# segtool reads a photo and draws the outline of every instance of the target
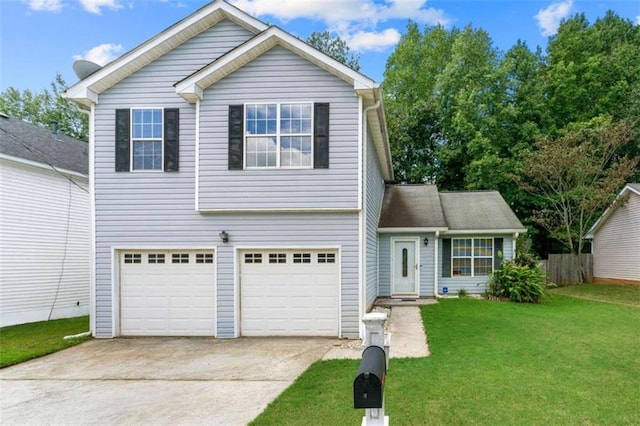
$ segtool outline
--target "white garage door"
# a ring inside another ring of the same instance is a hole
[[[339,261],[337,252],[330,250],[276,250],[262,251],[243,251],[240,256],[241,270],[241,334],[247,336],[338,336],[339,318]]]
[[[122,335],[143,336],[213,336],[215,332],[215,267],[213,251],[120,251],[120,304],[121,316],[120,329]]]

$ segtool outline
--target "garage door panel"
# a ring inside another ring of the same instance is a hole
[[[338,336],[339,269],[337,263],[338,256],[336,250],[289,250],[283,249],[271,251],[251,251],[249,257],[254,260],[255,255],[261,255],[262,263],[244,262],[246,251],[240,255],[241,333],[246,336],[273,335],[308,336]],[[325,260],[326,254],[331,252],[333,263],[320,263],[318,260],[320,252]],[[269,263],[269,259],[276,258],[275,253],[286,254],[286,258],[278,257],[283,263]]]
[[[120,302],[121,318],[120,327],[122,335],[161,336],[213,336],[215,332],[215,270],[214,263],[197,263],[196,259],[203,259],[206,253],[213,259],[212,251],[160,251],[151,252],[139,251],[128,251],[120,256]],[[132,259],[139,263],[131,263]]]

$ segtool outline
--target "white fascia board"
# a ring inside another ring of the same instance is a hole
[[[26,165],[50,171],[56,171],[64,174],[69,176],[73,176],[85,179],[88,183],[88,176],[80,173],[62,168],[57,167],[31,160],[23,159],[25,158],[16,157],[0,153],[0,159],[11,161],[19,164]]]
[[[442,233],[445,235],[458,235],[475,234],[490,235],[505,234],[526,233],[528,229],[524,228],[518,229],[480,229],[458,230],[448,230]]]
[[[176,93],[185,98],[191,94],[190,89],[196,85],[205,89],[219,80],[232,73],[274,46],[279,45],[292,52],[308,60],[328,72],[350,84],[357,85],[360,90],[377,88],[378,84],[325,54],[313,48],[307,44],[277,27],[273,26],[223,56],[202,69],[176,84]]]
[[[386,228],[378,228],[377,233],[386,233],[388,234],[393,233],[427,233],[442,232],[446,232],[448,228],[444,227],[390,227]]]
[[[101,82],[108,79],[113,74],[124,68],[129,67],[129,72],[121,73],[116,80],[109,81],[106,86],[110,87],[127,76],[171,50],[184,41],[180,34],[194,28],[199,33],[207,29],[226,18],[254,33],[259,33],[269,27],[264,23],[222,0],[217,0],[200,9],[167,29],[163,31],[107,65],[88,77],[69,88],[67,97],[76,101],[83,102],[77,98],[76,94],[87,88],[91,89],[95,86],[103,86]],[[102,87],[102,90],[95,90],[99,93],[108,87]],[[211,22],[206,22],[208,17]]]
[[[62,93],[62,97],[69,99],[86,106],[89,107],[94,104],[98,104],[98,95],[99,94],[87,87],[81,87],[73,86]]]
[[[632,192],[640,196],[640,191],[638,191],[634,188],[627,184],[620,192],[615,199],[611,204],[598,219],[585,235],[584,239],[593,239],[596,232],[601,226],[616,209],[618,200],[622,197],[626,195],[627,192]]]

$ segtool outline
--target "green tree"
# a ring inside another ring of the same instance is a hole
[[[88,120],[85,114],[79,112],[74,104],[61,95],[66,88],[66,84],[59,72],[50,86],[52,91],[46,89],[39,93],[35,93],[28,89],[21,92],[13,87],[7,88],[0,96],[0,110],[10,116],[22,119],[31,123],[47,127],[56,121],[59,131],[75,138],[86,141],[88,140]]]
[[[619,156],[619,152],[636,139],[638,130],[632,125],[626,122],[616,122],[609,116],[600,116],[585,122],[571,124],[561,131],[558,137],[542,136],[536,143],[536,149],[525,156],[522,171],[523,178],[520,183],[523,189],[532,193],[543,202],[544,208],[534,213],[534,220],[547,230],[550,237],[560,241],[573,254],[582,253],[586,233],[605,208],[611,203],[620,189],[631,175],[640,160],[640,156],[632,158]]]
[[[346,42],[337,35],[333,35],[330,31],[317,32],[313,31],[306,40],[307,43],[338,61],[348,66],[356,71],[360,71],[359,54],[351,52],[351,51]]]

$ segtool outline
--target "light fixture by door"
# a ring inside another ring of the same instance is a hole
[[[220,238],[223,243],[227,243],[229,240],[229,236],[227,232],[223,230],[223,231],[220,232],[219,235]]]

